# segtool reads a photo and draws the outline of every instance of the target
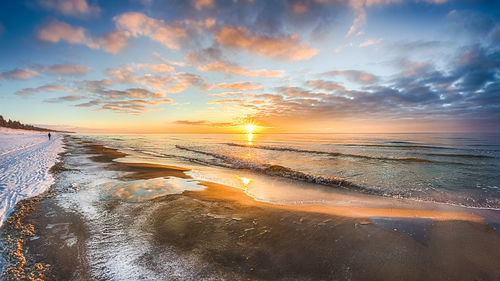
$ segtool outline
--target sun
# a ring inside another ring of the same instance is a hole
[[[248,133],[252,133],[256,128],[256,126],[252,124],[247,124],[246,126],[245,124],[245,128],[247,132]]]

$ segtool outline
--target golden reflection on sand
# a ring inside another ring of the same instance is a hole
[[[483,218],[473,214],[455,211],[449,211],[421,209],[390,208],[392,207],[381,208],[350,206],[306,206],[284,205],[275,204],[257,201],[240,189],[236,189],[232,187],[220,184],[204,181],[198,182],[208,188],[201,191],[196,191],[201,197],[222,200],[235,201],[242,204],[253,206],[269,207],[292,211],[298,211],[327,214],[338,216],[357,218],[370,218],[374,217],[397,218],[423,218],[441,221],[461,221],[484,222]],[[244,182],[242,176],[240,179]]]

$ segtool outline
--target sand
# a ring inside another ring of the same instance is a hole
[[[201,191],[186,191],[135,204],[131,210],[148,210],[141,229],[152,235],[154,248],[141,256],[142,260],[154,261],[161,250],[168,246],[197,257],[211,267],[197,279],[270,280],[500,280],[500,235],[479,216],[464,212],[423,209],[349,207],[303,206],[278,205],[255,201],[242,190],[208,182],[199,182],[207,188]],[[19,216],[20,225],[32,225],[33,233],[25,234],[20,252],[26,256],[25,275],[37,271],[37,263],[43,265],[41,276],[48,280],[92,280],[85,244],[90,235],[84,218],[78,214],[58,207],[48,195],[29,203],[31,211]],[[127,155],[116,150],[91,143],[79,141],[84,145],[84,149],[68,146],[68,151],[74,154],[91,154],[92,160],[105,164],[106,169],[124,172],[120,180],[145,180],[161,177],[174,177],[189,179],[186,168],[144,163],[128,163],[112,161]],[[122,203],[120,199],[106,201],[107,212],[114,212],[116,207]],[[161,263],[151,263],[150,271],[162,272]],[[5,224],[15,229],[15,219]],[[134,220],[135,211],[130,211],[129,217]],[[74,243],[68,245],[68,236]]]
[[[155,235],[159,241],[201,253],[205,259],[241,274],[244,278],[269,280],[275,279],[350,280],[493,280],[500,278],[500,235],[486,224],[477,222],[476,218],[454,214],[441,214],[437,211],[428,211],[394,210],[395,215],[407,215],[414,218],[421,214],[425,217],[438,218],[429,225],[421,226],[428,237],[423,243],[412,236],[419,233],[405,233],[405,229],[386,229],[375,224],[368,218],[363,218],[371,211],[376,215],[391,214],[391,210],[369,210],[346,212],[346,216],[340,216],[344,208],[334,208],[278,206],[254,201],[240,190],[216,184],[204,183],[208,189],[198,192],[185,192],[181,195],[171,196],[160,199],[163,204],[153,215],[151,221]],[[418,226],[419,222],[414,220],[413,225]]]

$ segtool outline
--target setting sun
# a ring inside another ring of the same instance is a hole
[[[256,126],[252,124],[247,124],[246,126],[245,124],[245,128],[247,132],[247,133],[251,133],[255,130]]]

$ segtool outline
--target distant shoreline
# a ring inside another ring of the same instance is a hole
[[[16,120],[14,121],[10,119],[7,122],[2,115],[0,115],[0,128],[2,127],[6,128],[15,129],[27,130],[32,131],[49,132],[68,133],[73,133],[75,132],[63,131],[55,130],[44,128],[37,127],[32,125],[24,124],[19,121]]]
[[[52,129],[41,128],[35,127],[35,129],[19,128],[15,128],[4,126],[0,126],[0,128],[3,128],[15,130],[31,131],[38,132],[53,132],[67,134],[71,134],[76,132],[67,131],[51,130]]]

